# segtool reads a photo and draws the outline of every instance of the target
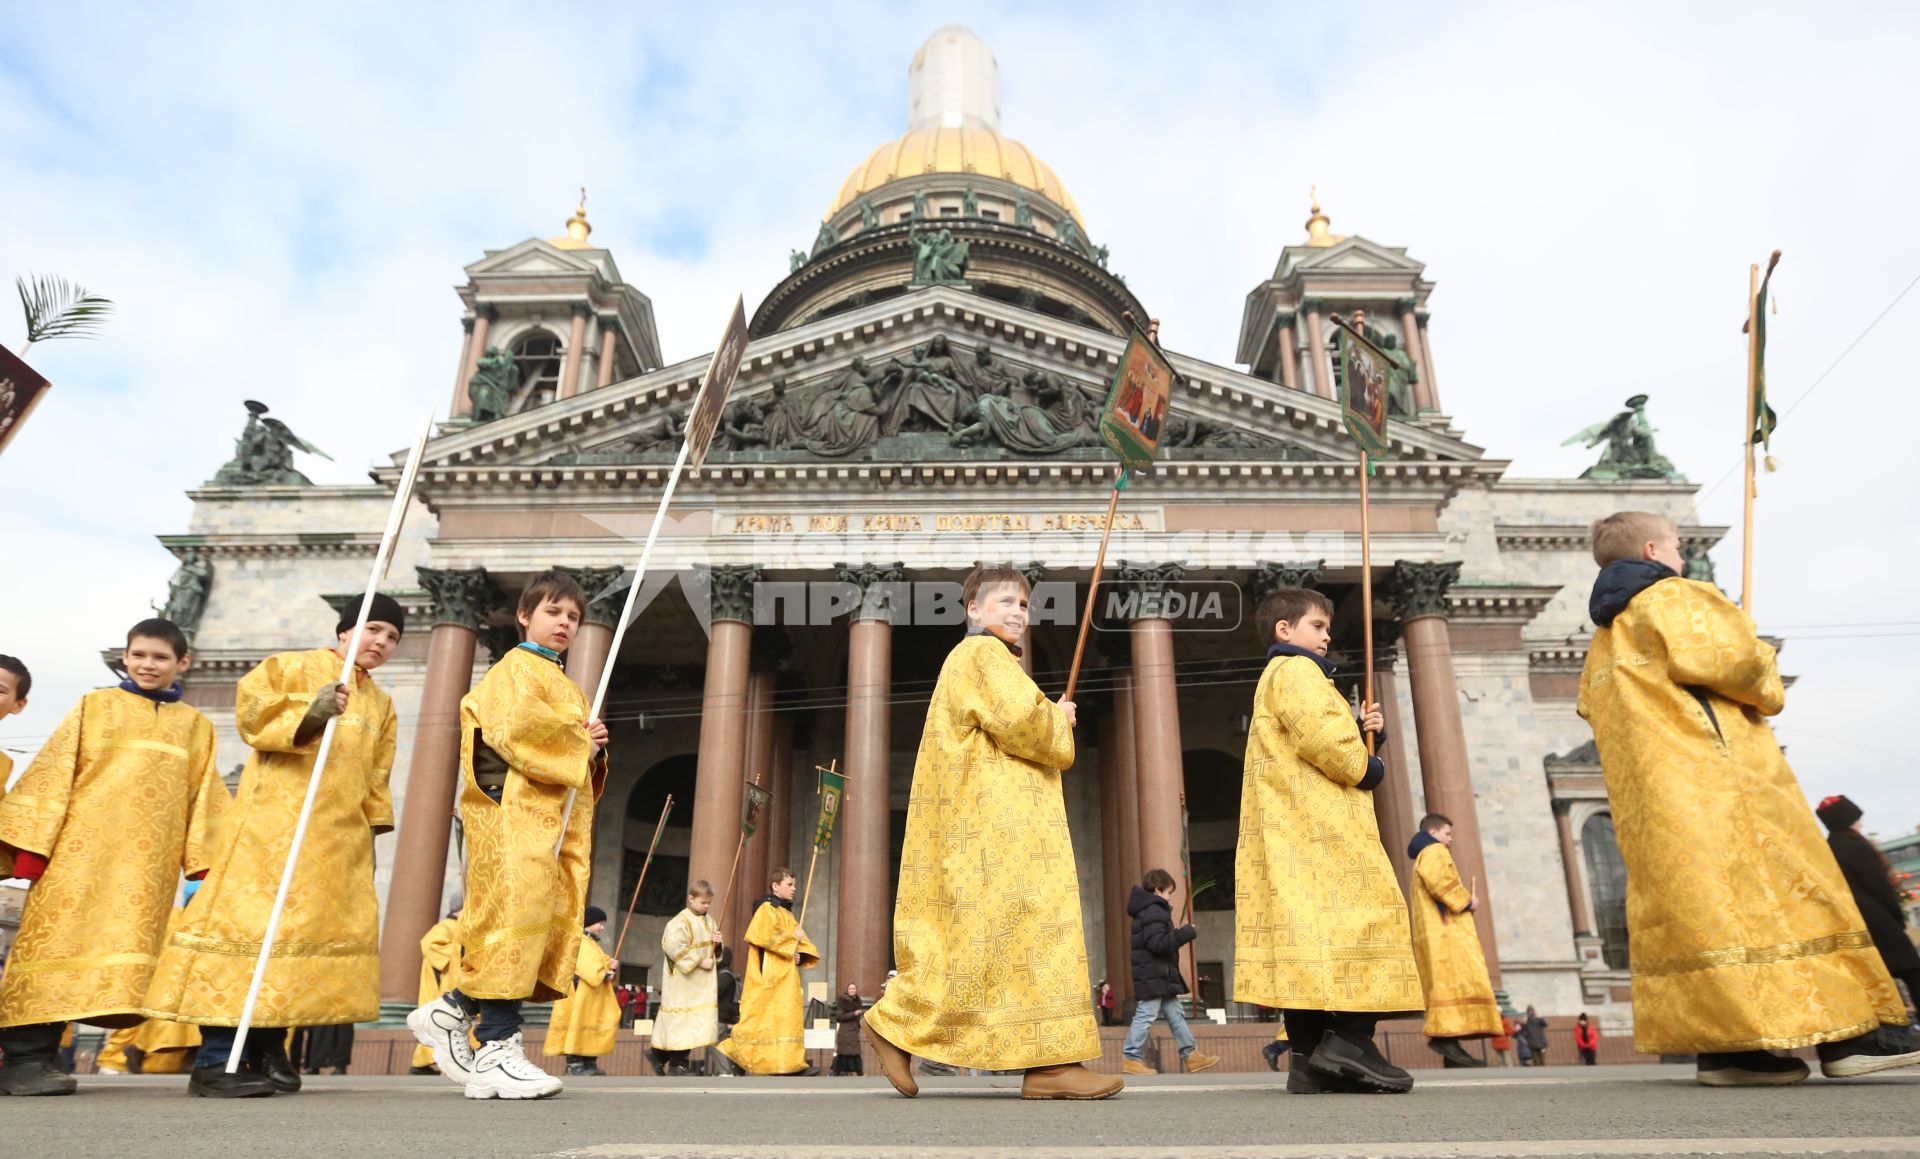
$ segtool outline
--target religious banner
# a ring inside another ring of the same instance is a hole
[[[25,419],[49,387],[50,383],[4,346],[0,346],[0,452],[4,451],[12,438],[24,424]]]
[[[1389,384],[1394,365],[1389,358],[1356,330],[1336,316],[1337,332],[1337,354],[1343,418],[1347,431],[1369,455],[1384,455],[1389,449],[1387,426]]]
[[[1166,357],[1147,336],[1135,328],[1116,370],[1099,424],[1100,436],[1116,453],[1129,470],[1142,469],[1153,462],[1165,428],[1175,374]]]
[[[745,785],[745,797],[743,803],[743,813],[741,825],[743,838],[749,838],[755,833],[762,814],[771,797],[771,793],[757,784],[748,781]]]
[[[830,844],[844,791],[845,775],[832,769],[822,768],[817,770],[820,775],[820,813],[814,840],[815,851],[823,850]]]
[[[690,468],[696,469],[700,467],[723,417],[728,397],[742,364],[748,340],[747,325],[742,298],[737,297],[736,304],[721,338],[712,356],[700,390],[689,411],[684,434],[688,450],[687,462]]]
[[[1779,250],[1771,255],[1752,307],[1751,410],[1753,428],[1750,441],[1770,451],[1770,438],[1778,423],[1778,416],[1767,400],[1764,364],[1766,339],[1766,317],[1771,277],[1780,258]]]

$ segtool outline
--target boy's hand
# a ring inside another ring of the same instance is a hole
[[[1063,709],[1068,717],[1070,726],[1077,726],[1076,706],[1074,702],[1063,697],[1057,702],[1059,707]]]
[[[1365,706],[1364,710],[1359,720],[1361,731],[1379,733],[1384,731],[1384,718],[1379,704],[1375,702]]]
[[[609,737],[607,726],[603,721],[597,719],[588,722],[587,731],[596,755],[606,747]]]
[[[810,943],[811,941],[804,928],[796,927],[796,934],[797,940],[802,943]]]
[[[332,686],[334,691],[335,709],[335,715],[342,713],[346,710],[349,696],[349,690],[343,683],[335,682]]]
[[[605,972],[605,977],[611,979],[617,976],[619,969],[619,964],[617,960],[609,959],[608,965]]]
[[[699,968],[705,970],[709,970],[714,969],[715,961],[712,957],[702,958],[699,964]]]
[[[711,936],[711,943],[716,947],[722,945],[723,937],[720,932],[716,931]]]

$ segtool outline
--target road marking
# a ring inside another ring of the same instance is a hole
[[[1817,1138],[1603,1139],[1464,1142],[1336,1143],[1289,1145],[1181,1145],[1169,1148],[1128,1144],[1111,1147],[1034,1147],[814,1145],[784,1143],[775,1145],[613,1143],[551,1153],[566,1159],[818,1159],[891,1159],[904,1155],[958,1159],[1097,1159],[1126,1154],[1176,1154],[1184,1159],[1546,1159],[1583,1156],[1651,1156],[1912,1154],[1920,1150],[1920,1136],[1900,1137]]]

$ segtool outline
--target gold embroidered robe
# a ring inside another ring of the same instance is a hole
[[[342,657],[330,647],[271,655],[237,681],[235,728],[252,749],[216,861],[161,958],[147,1004],[149,1016],[213,1026],[237,1026],[323,734],[301,741],[295,735],[317,692],[340,677]],[[377,897],[374,884],[373,838],[394,825],[388,782],[395,751],[396,721],[391,700],[366,672],[356,669],[348,703],[338,722],[255,1011],[254,1026],[280,1028],[374,1021],[379,1015]]]
[[[1765,719],[1785,707],[1774,649],[1759,638],[1750,618],[1713,585],[1673,577],[1658,581],[1636,595],[1610,626],[1595,630],[1581,679],[1578,710],[1593,726],[1627,878],[1627,922],[1631,934],[1635,1049],[1643,1053],[1686,1053],[1799,1048],[1905,1023],[1904,1008],[1812,812]]]
[[[1349,707],[1320,666],[1306,656],[1284,655],[1270,659],[1257,687],[1245,758],[1236,865],[1234,998],[1238,1001],[1285,1009],[1393,1013],[1421,1011],[1423,1004],[1404,899],[1379,836],[1370,793],[1357,787],[1367,771],[1367,750]]]
[[[659,1008],[653,1021],[652,1046],[660,1050],[685,1050],[712,1045],[718,1040],[717,969],[700,967],[702,961],[711,959],[716,950],[712,943],[713,925],[711,917],[683,909],[664,929],[661,941],[663,961]]]
[[[136,1027],[123,1027],[113,1030],[106,1036],[95,1059],[96,1073],[118,1072],[129,1073],[129,1060],[126,1053],[127,1048],[132,1045],[136,1031]]]
[[[511,649],[460,702],[462,782],[458,799],[468,857],[462,923],[462,993],[474,999],[526,999],[546,1003],[565,996],[572,988],[586,890],[595,804],[605,784],[605,760],[595,758],[586,728],[588,701],[559,664],[522,647]],[[490,746],[510,767],[500,803],[488,798],[474,779],[474,753],[478,744]],[[569,788],[579,790],[559,858],[553,853]]]
[[[803,1035],[804,1005],[800,972],[819,963],[818,949],[810,942],[798,940],[798,921],[790,909],[766,900],[758,908],[744,937],[749,947],[741,1001],[741,1018],[726,1041],[720,1042],[717,1049],[751,1075],[785,1075],[802,1071],[806,1066]]]
[[[0,751],[0,803],[4,802],[7,792],[7,786],[12,774],[13,764],[12,756]],[[0,878],[11,877],[13,868],[13,859],[10,850],[4,845],[0,843]]]
[[[912,782],[894,918],[894,954],[899,972],[865,1018],[881,1036],[913,1055],[956,1066],[1009,1070],[1088,1061],[1102,1054],[1086,960],[1078,882],[1060,780],[1075,758],[1073,732],[1064,711],[1044,695],[1002,641],[980,633],[964,639],[946,658],[931,700]]]
[[[422,963],[418,992],[418,1005],[426,1006],[458,985],[460,956],[458,915],[444,918],[431,927],[421,939]],[[416,1046],[410,1066],[423,1067],[433,1065],[432,1051],[424,1046]]]
[[[1412,943],[1426,1005],[1424,1032],[1429,1037],[1480,1038],[1501,1034],[1502,1023],[1472,913],[1467,910],[1472,896],[1446,846],[1437,842],[1421,850],[1414,862],[1409,903],[1412,919]]]
[[[553,1004],[543,1049],[546,1055],[603,1056],[614,1050],[621,1014],[613,980],[606,976],[611,960],[592,936],[581,933],[573,986],[567,995]]]
[[[47,871],[30,889],[0,989],[0,1027],[77,1020],[111,1029],[138,1024],[181,875],[201,873],[212,863],[229,797],[217,769],[217,744],[211,722],[185,703],[158,703],[118,688],[92,691],[62,720],[0,807],[0,842],[48,857]]]

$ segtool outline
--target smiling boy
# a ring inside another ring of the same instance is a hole
[[[149,1017],[204,1027],[188,1090],[198,1097],[259,1097],[299,1091],[302,1081],[287,1056],[281,1028],[349,1024],[378,1019],[378,904],[374,881],[373,839],[394,826],[388,780],[396,749],[397,722],[391,700],[370,675],[391,658],[404,630],[405,612],[392,597],[375,594],[348,684],[339,679],[359,607],[344,611],[328,646],[271,655],[236,682],[234,724],[252,750],[212,870],[161,956],[145,1006]],[[254,1014],[242,1069],[229,1076],[225,1068],[327,722],[336,718],[335,732]]]
[[[205,716],[182,702],[179,678],[190,666],[186,636],[170,620],[148,619],[130,629],[122,659],[127,676],[117,687],[89,692],[56,728],[0,807],[0,854],[12,855],[15,875],[32,883],[0,992],[0,1095],[72,1094],[77,1084],[57,1066],[56,1056],[66,1023],[78,1020],[113,1029],[138,1025],[181,872],[196,878],[211,865],[217,823],[229,800],[218,773],[215,732]]]
[[[1102,1054],[1086,960],[1077,878],[1060,777],[1074,763],[1074,704],[1049,701],[1019,664],[1019,641],[1026,627],[1029,589],[1025,575],[1010,566],[982,566],[962,586],[969,631],[944,662],[928,711],[911,790],[894,920],[894,949],[898,973],[865,1018],[866,1030],[891,1084],[909,1098],[919,1091],[911,1073],[911,1055],[956,1067],[1025,1071],[1021,1096],[1031,1099],[1099,1099],[1119,1092],[1122,1080],[1095,1073],[1082,1065]]]

